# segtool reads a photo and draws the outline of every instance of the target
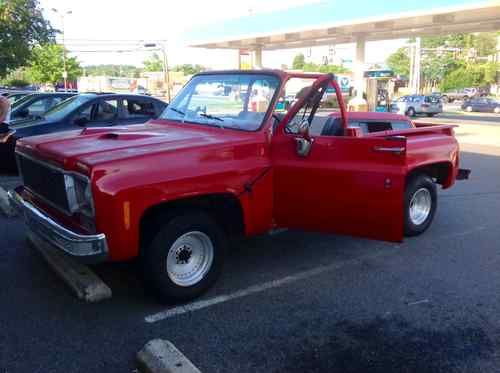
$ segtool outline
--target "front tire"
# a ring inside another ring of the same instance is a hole
[[[466,111],[470,113],[471,111],[472,113],[473,109],[471,106],[467,106],[466,109]]]
[[[421,234],[427,230],[431,224],[437,208],[437,194],[436,185],[430,177],[424,174],[414,176],[410,179],[405,190],[404,209],[405,216],[404,229],[405,236],[416,236]]]
[[[161,227],[145,251],[143,258],[143,271],[147,286],[152,289],[162,303],[171,303],[181,301],[187,301],[197,297],[210,288],[219,276],[222,268],[226,250],[226,239],[223,231],[211,217],[203,212],[188,212],[172,218]]]

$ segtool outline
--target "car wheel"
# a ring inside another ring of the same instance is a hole
[[[446,96],[441,96],[441,99],[443,103],[447,103],[449,102],[449,98]]]
[[[427,115],[426,113],[427,117],[431,117],[435,116],[435,113],[427,113]]]
[[[197,297],[209,288],[216,280],[221,272],[226,250],[226,241],[224,232],[210,216],[202,212],[188,212],[173,218],[161,227],[143,254],[143,272],[147,287],[152,289],[161,302],[169,303],[180,301],[187,301]]]
[[[467,112],[472,112],[473,110],[472,106],[467,106],[466,109]]]
[[[415,236],[419,235],[428,229],[434,217],[437,207],[437,196],[436,185],[430,177],[424,174],[420,174],[411,178],[408,183],[405,192],[404,208],[405,217],[404,232],[406,236]]]
[[[412,107],[411,107],[407,110],[406,115],[410,117],[415,117],[416,115],[415,109]]]
[[[494,109],[494,113],[499,114],[500,114],[500,107],[495,107]]]

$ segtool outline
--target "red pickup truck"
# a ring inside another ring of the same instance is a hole
[[[295,74],[272,70],[208,72],[199,74],[191,79],[158,119],[139,126],[94,128],[22,139],[17,144],[17,160],[24,185],[10,192],[11,199],[22,212],[31,233],[72,256],[87,261],[119,261],[140,258],[147,284],[155,290],[161,300],[187,300],[197,296],[213,284],[221,270],[229,237],[258,235],[280,227],[325,232],[395,241],[424,232],[431,225],[437,206],[436,184],[449,189],[457,179],[468,178],[469,170],[459,170],[459,149],[452,126],[421,126],[417,128],[366,131],[350,126],[339,86],[332,75]],[[277,105],[292,80],[309,81],[308,92],[286,111]],[[324,93],[335,90],[339,112],[327,116],[320,106]],[[308,130],[313,125],[326,128],[314,135]]]

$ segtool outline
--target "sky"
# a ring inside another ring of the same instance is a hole
[[[260,0],[243,1],[239,0],[133,0],[41,0],[40,3],[46,16],[55,28],[62,29],[61,13],[72,12],[64,17],[65,41],[67,48],[83,65],[102,64],[131,64],[140,66],[153,52],[140,47],[140,40],[149,41],[166,40],[169,61],[170,65],[189,63],[197,63],[214,69],[237,68],[237,51],[197,49],[187,47],[187,42],[184,38],[186,33],[196,28],[205,27],[221,27],[229,20],[249,15],[256,15],[267,12],[276,12],[291,7],[306,5],[313,6],[322,0],[288,0],[284,1]],[[320,63],[322,56],[328,55],[328,47],[318,47],[310,49],[288,50],[263,52],[263,60],[265,67],[278,68],[285,64],[290,66],[295,55],[300,52],[306,54],[306,60]],[[366,50],[367,63],[377,63],[384,62],[387,56],[405,43],[404,39],[391,41],[368,43]],[[338,45],[335,52],[344,59],[354,59],[354,45]],[[57,9],[59,13],[52,12],[52,8]],[[123,50],[119,53],[109,50]]]

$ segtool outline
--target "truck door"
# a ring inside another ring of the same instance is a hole
[[[272,145],[272,160],[274,167],[274,213],[275,221],[278,226],[311,231],[320,231],[392,241],[401,241],[403,237],[403,200],[405,185],[405,169],[406,139],[402,137],[363,137],[360,131],[345,129],[347,120],[335,121],[344,125],[335,131],[328,131],[332,136],[310,136],[301,126],[313,120],[321,100],[321,90],[325,90],[324,86],[314,86],[307,98],[296,103],[282,120],[274,133]],[[339,105],[344,105],[337,82],[328,82],[335,87]],[[342,115],[339,113],[332,113],[324,125],[331,125],[330,121]],[[303,141],[308,140],[310,144],[309,152]]]

